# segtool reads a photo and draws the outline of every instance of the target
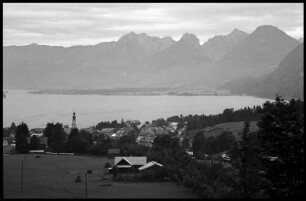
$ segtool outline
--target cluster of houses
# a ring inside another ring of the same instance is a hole
[[[109,138],[113,139],[117,139],[134,131],[137,133],[135,130],[136,128],[139,132],[136,141],[138,143],[145,146],[151,147],[156,136],[164,134],[168,134],[173,133],[182,138],[182,134],[186,131],[186,126],[182,128],[178,128],[178,122],[169,122],[167,126],[157,126],[155,121],[152,121],[152,123],[146,122],[142,124],[137,120],[130,120],[123,122],[126,126],[122,128],[106,128],[99,130],[95,129],[95,127],[91,127],[84,129],[92,135],[93,139],[97,139],[96,136],[102,135]],[[47,144],[48,139],[43,134],[43,128],[34,128],[29,130],[30,136],[26,138],[29,144],[32,137],[35,136],[40,140],[41,149],[46,149],[48,145]],[[3,146],[10,145],[15,146],[15,134],[10,132],[9,137],[3,138]],[[76,127],[76,118],[74,112],[72,120],[72,128],[67,125],[63,126],[65,133],[68,135],[70,132],[73,127]]]
[[[113,139],[118,139],[124,135],[128,135],[130,132],[135,131],[135,127],[140,130],[139,131],[136,140],[137,143],[146,146],[151,147],[156,136],[164,134],[176,133],[179,136],[177,137],[182,136],[186,129],[186,126],[182,128],[178,129],[178,123],[176,122],[170,122],[169,121],[168,126],[156,126],[155,122],[154,121],[151,123],[147,122],[142,124],[137,120],[130,120],[124,122],[126,126],[122,128],[105,128],[100,130],[96,130],[95,127],[91,127],[84,129],[87,131],[92,134],[93,139],[96,139],[97,136],[103,135],[108,138]],[[96,143],[95,140],[94,143]]]
[[[136,140],[136,142],[142,145],[151,147],[156,136],[164,134],[169,134],[174,133],[172,134],[177,134],[178,137],[182,135],[185,131],[186,130],[186,126],[180,129],[178,129],[178,123],[176,122],[169,122],[167,126],[160,127],[155,125],[154,121],[153,120],[152,124],[147,123],[141,126],[140,131]]]

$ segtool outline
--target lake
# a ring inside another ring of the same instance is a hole
[[[114,96],[92,95],[59,95],[31,94],[24,90],[4,90],[8,92],[3,100],[3,126],[8,127],[13,121],[17,125],[23,121],[31,128],[44,128],[48,122],[59,122],[71,126],[72,116],[74,110],[76,114],[77,127],[82,128],[92,126],[102,121],[110,121],[114,120],[121,121],[121,119],[128,120],[140,120],[141,122],[150,121],[159,118],[167,118],[175,115],[204,114],[206,115],[222,113],[224,109],[229,108],[239,109],[247,106],[252,107],[255,105],[261,105],[269,99],[265,99],[249,96],[170,96],[166,95],[152,96]]]

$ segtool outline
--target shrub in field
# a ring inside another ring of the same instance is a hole
[[[112,166],[108,161],[106,164],[105,162],[104,168],[110,168]]]
[[[214,192],[212,188],[210,188],[212,187],[206,184],[201,184],[199,187],[199,194],[201,198],[214,198]]]
[[[81,181],[81,177],[79,176],[77,176],[76,180],[75,178],[75,183],[80,183]]]

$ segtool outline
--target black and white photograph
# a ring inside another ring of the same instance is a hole
[[[90,3],[74,2],[57,3],[47,2],[3,2],[3,55],[2,59],[3,87],[3,199],[29,199],[33,198],[50,199],[249,199],[296,199],[304,196],[304,2],[241,2],[222,3],[214,2],[157,2],[113,2]]]

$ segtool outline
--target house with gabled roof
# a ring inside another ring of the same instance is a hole
[[[134,157],[133,156],[129,157],[115,157],[113,167],[109,169],[111,173],[114,173],[116,171],[122,173],[126,173],[137,172],[139,167],[140,167],[146,164],[147,160],[147,157],[145,156],[138,156]]]

